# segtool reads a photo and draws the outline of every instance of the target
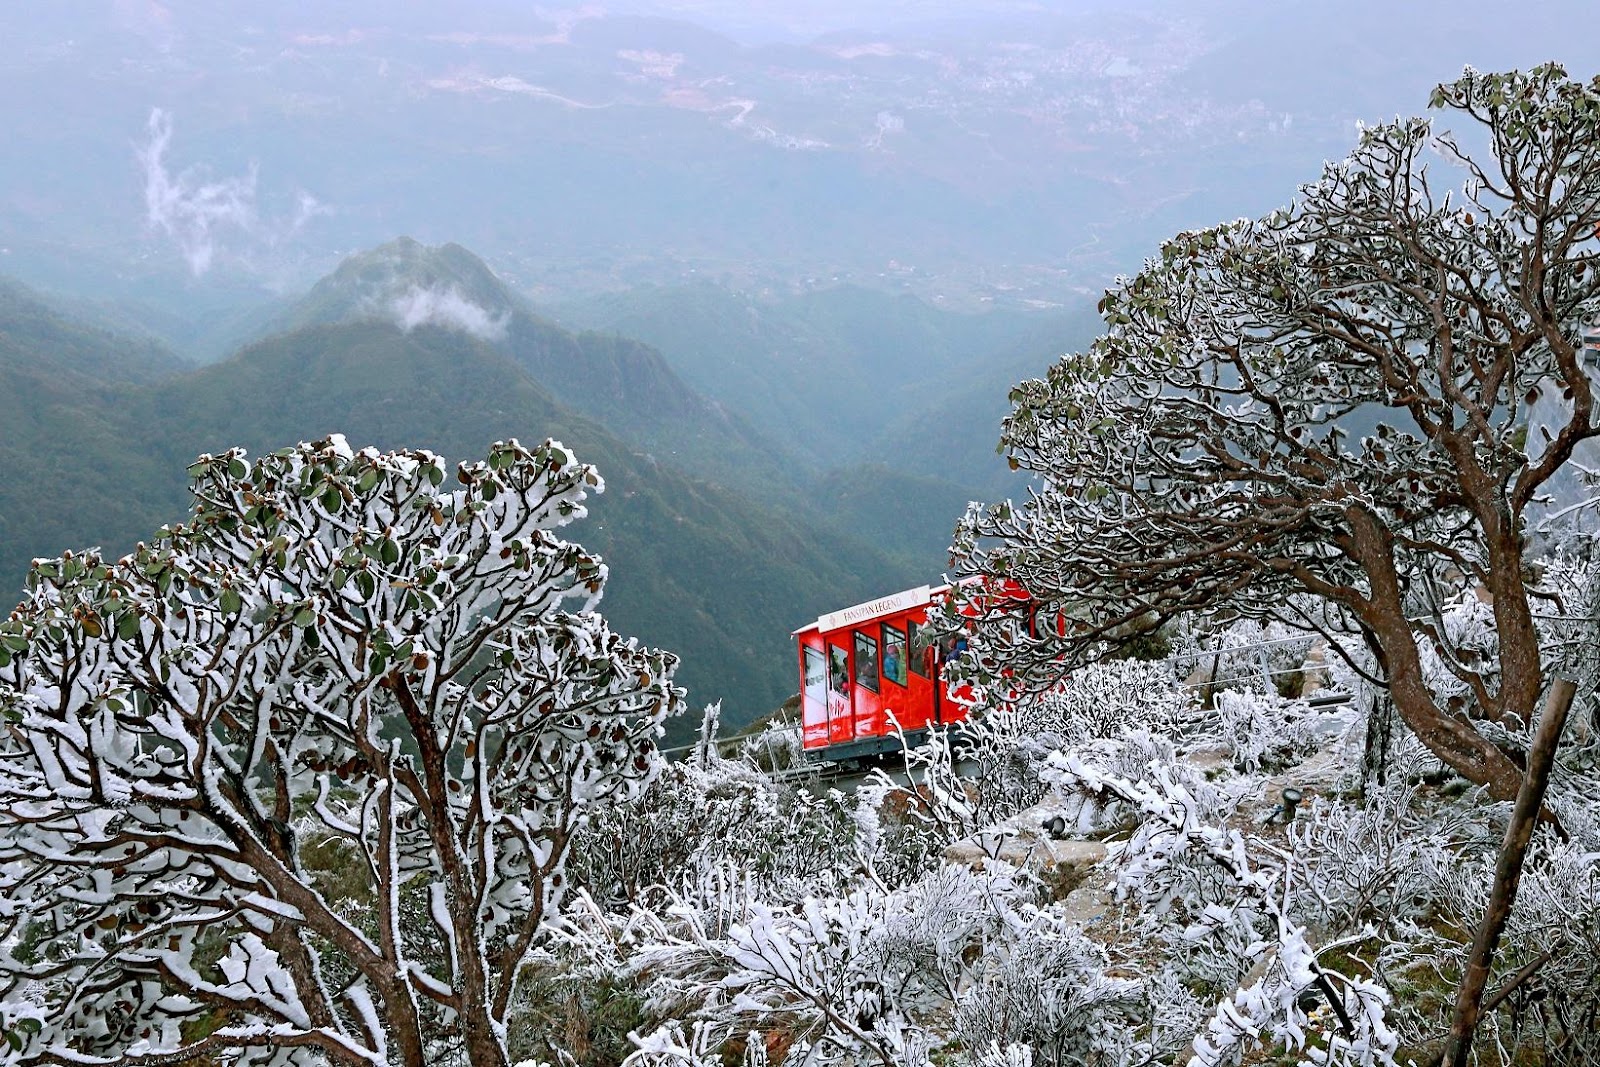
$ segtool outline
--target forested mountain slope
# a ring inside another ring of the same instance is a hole
[[[367,321],[305,327],[250,345],[229,361],[155,382],[98,382],[67,368],[75,353],[55,361],[43,336],[38,351],[13,346],[0,399],[8,428],[0,488],[0,578],[15,591],[29,557],[73,546],[99,544],[116,553],[187,511],[184,470],[195,454],[241,444],[256,452],[339,431],[357,445],[428,447],[453,460],[480,457],[493,439],[557,437],[599,468],[609,484],[573,536],[606,555],[613,572],[603,609],[618,630],[683,654],[681,677],[696,700],[727,698],[730,722],[744,721],[777,705],[794,687],[790,629],[821,611],[920,578],[874,549],[835,533],[813,513],[775,510],[658,461],[555,400],[507,353],[458,329]]]
[[[568,323],[605,326],[656,344],[678,372],[718,402],[747,414],[772,436],[788,444],[812,473],[807,488],[835,523],[930,572],[942,567],[954,520],[968,501],[1016,493],[1020,484],[994,450],[1012,384],[1042,374],[1059,354],[1088,344],[1101,325],[1091,306],[1047,314],[1004,311],[976,314],[945,311],[913,296],[846,286],[762,299],[707,283],[677,288],[644,287],[559,307],[553,313]]]
[[[75,307],[0,275],[0,367],[10,370],[73,375],[86,382],[146,382],[181,371],[185,363],[153,338],[135,331],[120,331]]]
[[[147,450],[132,443],[138,430],[119,397],[134,383],[149,382],[179,370],[182,364],[167,351],[144,340],[123,336],[67,317],[56,305],[24,286],[0,278],[0,569],[7,592],[16,591],[27,559],[82,542],[88,529],[145,530],[147,503],[128,488],[148,484],[151,463]]]
[[[964,314],[943,311],[915,297],[847,286],[764,299],[707,284],[681,287],[644,287],[553,308],[557,320],[578,327],[606,329],[656,345],[685,380],[728,408],[739,411],[819,467],[856,460],[884,423],[943,400],[947,380],[1028,337],[1039,325],[1039,317],[1015,312]]]
[[[428,323],[466,332],[507,355],[562,404],[602,422],[626,440],[668,462],[762,493],[774,480],[795,482],[781,451],[738,414],[743,408],[718,404],[688,385],[655,348],[624,336],[570,332],[537,316],[477,255],[454,243],[430,248],[404,236],[346,260],[276,321],[277,329],[341,322],[388,322],[409,329]]]
[[[898,413],[878,426],[862,452],[870,459],[897,457],[898,466],[907,473],[977,488],[987,496],[1002,496],[1017,492],[1020,483],[996,451],[1002,420],[1011,408],[1007,397],[1016,382],[1042,377],[1062,354],[1086,348],[1103,327],[1091,304],[1070,312],[1034,320],[1027,333],[1006,347],[959,364],[939,379],[924,405]]]

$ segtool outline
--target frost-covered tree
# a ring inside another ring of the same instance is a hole
[[[1534,566],[1533,524],[1581,447],[1600,434],[1583,332],[1600,314],[1600,80],[1581,84],[1553,64],[1522,73],[1464,75],[1436,89],[1431,103],[1466,122],[1461,139],[1414,118],[1365,129],[1356,148],[1284,210],[1180,235],[1103,298],[1106,335],[1015,390],[1002,441],[1017,466],[1039,477],[1027,501],[971,510],[956,534],[962,570],[1020,582],[1059,625],[1037,627],[1037,638],[1002,623],[973,638],[969,664],[1008,686],[1052,684],[1064,661],[1181,614],[1221,607],[1262,617],[1299,613],[1309,594],[1352,622],[1371,649],[1398,717],[1445,765],[1518,809],[1462,991],[1445,1061],[1464,1065],[1499,932],[1509,911],[1535,819],[1553,817],[1542,801],[1571,688],[1553,683],[1540,652],[1536,612],[1551,602]],[[1441,611],[1464,588],[1488,597],[1498,642],[1492,662],[1453,644]],[[1456,707],[1441,701],[1425,682],[1424,650],[1432,650],[1471,694]],[[1535,723],[1548,693],[1556,698],[1528,750],[1508,749],[1494,727]],[[1459,190],[1436,177],[1441,165],[1462,177]]]
[[[584,514],[583,499],[601,480],[559,445],[495,444],[485,461],[460,465],[450,488],[443,460],[427,452],[354,451],[339,436],[248,460],[241,450],[201,458],[192,468],[195,515],[115,563],[90,552],[35,563],[25,600],[0,627],[0,1021],[14,1035],[12,1054],[25,1063],[506,1064],[506,1015],[525,956],[548,927],[564,891],[563,865],[572,835],[595,804],[636,794],[656,773],[659,722],[681,698],[671,683],[675,658],[619,638],[592,609],[607,574],[601,561],[553,531]]]
[[[1399,716],[1443,761],[1502,800],[1515,798],[1523,776],[1518,761],[1474,728],[1473,719],[1534,718],[1546,680],[1538,650],[1529,539],[1531,512],[1581,444],[1600,433],[1580,334],[1600,309],[1600,82],[1581,84],[1553,65],[1525,74],[1467,74],[1437,90],[1432,103],[1468,121],[1462,141],[1418,118],[1374,126],[1287,209],[1176,236],[1143,269],[1104,296],[1105,336],[1014,390],[1002,441],[1016,465],[1039,478],[1028,500],[972,510],[957,533],[963,571],[1019,580],[1061,626],[1038,627],[1038,638],[973,643],[1008,680],[1052,684],[1070,655],[1181,614],[1226,606],[1261,617],[1295,610],[1306,594],[1337,604],[1372,642]],[[1463,586],[1484,589],[1500,639],[1495,663],[1456,654],[1436,608]],[[1442,706],[1423,681],[1423,650],[1434,649],[1472,693],[1463,708]],[[1465,188],[1451,194],[1435,171],[1457,163]]]

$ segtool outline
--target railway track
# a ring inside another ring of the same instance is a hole
[[[790,783],[820,795],[834,788],[849,795],[880,770],[897,785],[910,786],[917,783],[906,771],[898,750],[865,760],[808,763],[767,772],[776,780]],[[1305,698],[1305,703],[1314,709],[1323,710],[1343,706],[1351,702],[1350,694],[1340,691],[1330,691]],[[752,739],[750,735],[736,736],[716,741],[718,754],[725,757],[734,754]],[[697,748],[697,744],[663,750],[670,760],[688,758]],[[978,766],[974,760],[956,760],[956,770],[963,775],[975,774]]]

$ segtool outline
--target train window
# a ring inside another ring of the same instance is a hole
[[[875,692],[879,691],[879,670],[878,643],[872,636],[857,630],[854,634],[856,665],[856,679],[857,683]]]
[[[804,646],[804,678],[805,696],[821,705],[826,700],[826,660],[821,651],[811,646]]]
[[[828,648],[829,658],[828,685],[831,694],[846,695],[849,682],[848,656],[844,648],[830,644]]]
[[[909,635],[909,664],[911,671],[921,677],[930,677],[931,659],[929,652],[933,642],[932,636],[925,625],[914,621],[908,621]]]
[[[901,629],[885,623],[882,627],[883,657],[882,672],[885,679],[901,686],[907,685],[906,663],[907,655],[907,636]]]

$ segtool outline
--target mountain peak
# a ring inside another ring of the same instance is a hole
[[[407,331],[425,324],[457,329],[487,341],[503,340],[513,315],[524,309],[521,301],[478,255],[455,243],[430,247],[406,235],[348,257],[329,275],[320,281],[289,315],[289,327],[372,319],[392,322]]]

